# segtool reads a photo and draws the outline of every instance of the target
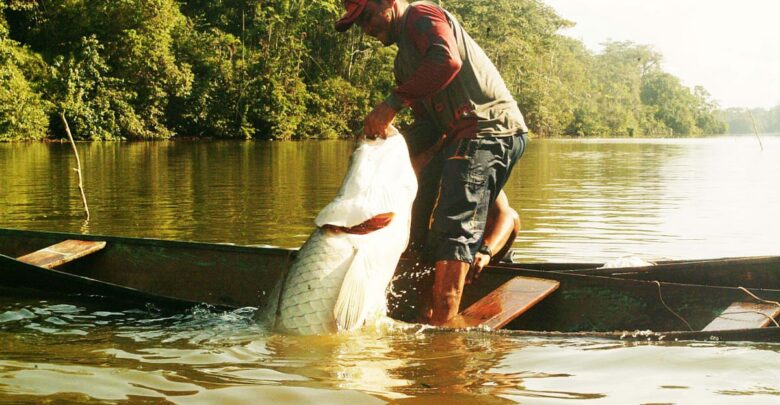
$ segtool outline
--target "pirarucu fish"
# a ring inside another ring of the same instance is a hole
[[[386,314],[386,290],[409,239],[411,208],[417,189],[416,177],[411,165],[405,139],[393,127],[387,139],[363,140],[352,154],[348,170],[336,198],[319,213],[315,220],[317,227],[299,251],[295,260],[282,281],[276,314],[275,329],[288,333],[311,335],[354,330]]]

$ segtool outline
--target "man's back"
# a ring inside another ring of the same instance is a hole
[[[484,52],[460,25],[454,17],[436,4],[425,1],[415,3],[409,6],[400,21],[401,26],[397,40],[399,50],[395,62],[395,74],[399,87],[396,92],[401,98],[414,97],[413,107],[424,110],[425,115],[442,131],[454,138],[482,136],[507,136],[527,131],[523,117],[516,103],[496,68]],[[461,63],[458,72],[443,88],[432,92],[418,89],[433,81],[450,63],[449,59],[457,59]],[[421,77],[421,71],[430,74],[430,78]]]

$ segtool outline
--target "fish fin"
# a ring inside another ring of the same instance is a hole
[[[368,294],[371,292],[370,277],[372,270],[372,264],[368,255],[362,250],[358,249],[349,268],[346,273],[334,308],[334,314],[338,329],[349,331],[354,330],[362,326],[365,321],[368,314],[369,300]]]
[[[261,307],[255,312],[254,319],[257,323],[269,330],[276,328],[276,321],[279,301],[281,296],[283,279],[276,283],[270,294],[266,305]]]

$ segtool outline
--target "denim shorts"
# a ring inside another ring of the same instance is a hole
[[[422,257],[427,263],[443,260],[455,260],[470,263],[482,242],[489,208],[493,203],[504,186],[514,166],[524,152],[528,139],[524,132],[513,136],[495,137],[483,137],[456,141],[444,147],[439,153],[419,175],[418,193],[413,211],[411,249],[423,251]]]

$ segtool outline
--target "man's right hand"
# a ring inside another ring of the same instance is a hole
[[[374,139],[378,137],[385,138],[390,134],[389,127],[398,113],[384,101],[376,106],[366,117],[364,125],[364,135],[370,139]]]
[[[466,285],[470,285],[473,281],[477,279],[484,268],[490,263],[491,259],[489,255],[478,252],[474,255],[474,260],[470,268],[466,278]]]

